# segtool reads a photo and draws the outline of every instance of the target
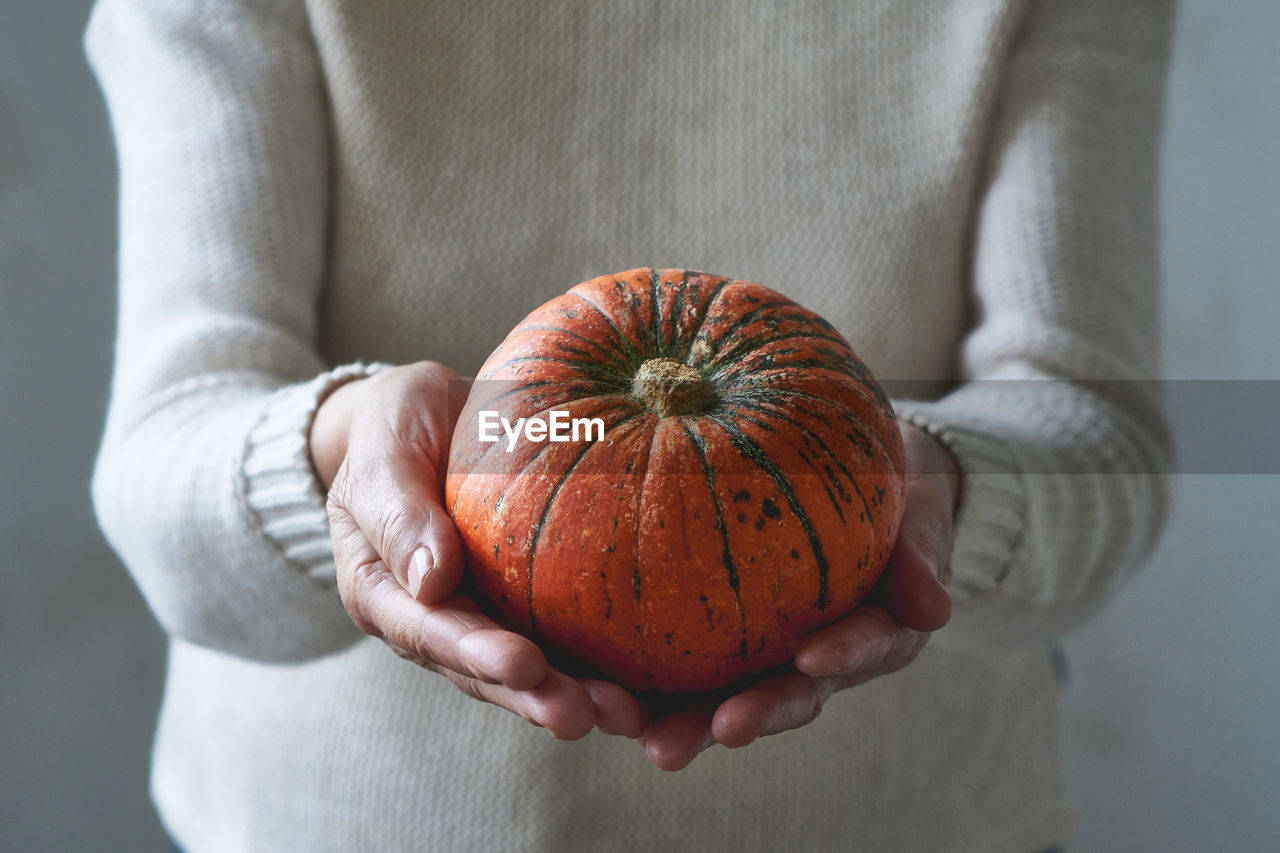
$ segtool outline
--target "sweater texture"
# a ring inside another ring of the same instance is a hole
[[[1156,149],[1171,8],[1150,0],[679,2],[436,3],[401,0],[98,0],[86,39],[113,118],[120,164],[120,310],[112,402],[92,490],[101,525],[171,639],[168,679],[155,747],[152,792],[166,826],[188,851],[667,850],[1035,851],[1070,836],[1050,642],[1089,614],[1150,549],[1165,512],[1169,438],[1148,381],[1157,375],[1154,194]],[[433,359],[472,374],[521,316],[584,278],[639,266],[690,268],[757,281],[824,315],[892,391],[897,410],[948,443],[965,474],[952,567],[953,620],[907,669],[834,696],[814,724],[734,751],[714,747],[676,775],[655,770],[635,743],[598,734],[566,744],[414,667],[354,628],[337,595],[322,492],[307,456],[307,428],[326,392],[383,364]]]

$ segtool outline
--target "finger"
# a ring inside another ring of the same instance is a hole
[[[825,698],[816,680],[800,673],[787,673],[766,680],[726,700],[715,712],[712,723],[712,733],[716,741],[729,748],[740,748],[748,745],[760,737],[801,727],[815,719],[821,711]]]
[[[581,679],[580,683],[591,697],[595,707],[596,719],[595,726],[605,733],[635,739],[644,734],[646,726],[646,714],[634,695],[619,685],[604,681],[592,679]]]
[[[396,653],[445,676],[466,693],[504,708],[550,730],[557,738],[572,739],[584,736],[596,723],[596,706],[587,690],[568,677],[549,668],[542,652],[526,638],[505,630],[479,610],[475,602],[458,594],[435,605],[424,605],[408,596],[366,541],[355,555],[367,558],[352,570],[338,572],[340,593],[349,612],[361,629],[384,640]],[[351,535],[335,541],[335,552],[351,550]]]
[[[536,645],[524,637],[495,625],[491,627],[481,627],[466,634],[458,641],[459,657],[470,667],[470,671],[482,680],[503,684],[515,690],[531,689],[544,681],[548,669],[544,655]],[[459,614],[452,613],[450,618],[457,619]]]
[[[596,724],[596,707],[589,692],[574,679],[552,668],[544,680],[533,688],[516,690],[507,686],[485,683],[446,672],[457,687],[473,697],[505,709],[545,729],[560,740],[575,740],[584,737],[592,731]]]
[[[675,771],[685,768],[703,751],[716,743],[711,731],[711,720],[714,707],[708,703],[694,708],[674,712],[653,720],[641,740],[650,761],[664,771]]]
[[[810,635],[797,652],[795,663],[799,671],[812,677],[841,676],[848,684],[858,683],[905,665],[917,641],[927,636],[903,627],[888,611],[877,605],[864,605],[845,618]]]
[[[527,638],[505,630],[482,612],[474,601],[461,595],[454,595],[434,605],[424,605],[408,596],[384,564],[375,557],[359,564],[351,571],[340,570],[338,574],[341,597],[353,619],[367,633],[377,636],[412,660],[424,666],[439,666],[464,676],[521,690],[536,687],[547,677],[548,665],[542,651]]]

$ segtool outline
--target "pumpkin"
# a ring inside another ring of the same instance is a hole
[[[586,281],[534,311],[493,352],[479,373],[455,427],[446,482],[446,505],[460,534],[474,591],[496,614],[568,666],[594,672],[636,691],[708,691],[790,661],[802,636],[847,613],[870,591],[892,550],[904,505],[903,448],[891,404],[844,338],[823,318],[759,284],[691,271],[638,269]]]

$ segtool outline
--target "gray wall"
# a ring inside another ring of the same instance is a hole
[[[83,59],[79,38],[91,4],[85,0],[0,0],[0,851],[164,850],[164,838],[146,798],[148,750],[159,698],[164,658],[162,637],[129,580],[96,531],[87,491],[88,476],[104,414],[114,320],[114,156],[102,102]]]
[[[88,0],[0,0],[0,511],[0,850],[163,850],[163,838],[146,798],[147,753],[163,668],[163,641],[128,579],[96,533],[87,496],[87,480],[105,405],[114,305],[114,180],[111,144],[99,96],[82,59],[79,40]],[[1064,711],[1081,829],[1075,850],[1088,851],[1280,850],[1280,675],[1278,666],[1280,476],[1180,476],[1178,500],[1167,537],[1149,569],[1116,596],[1099,619],[1067,640],[1073,674]],[[1167,358],[1171,377],[1280,378],[1280,286],[1280,52],[1280,5],[1271,0],[1188,1],[1177,34],[1164,178]]]
[[[1074,678],[1066,697],[1067,732],[1081,829],[1075,848],[1081,851],[1280,851],[1280,556],[1280,471],[1274,451],[1211,447],[1216,437],[1236,429],[1241,419],[1255,421],[1254,434],[1273,444],[1280,415],[1280,293],[1280,6],[1275,0],[1193,1],[1183,5],[1175,40],[1163,158],[1163,258],[1166,286],[1163,323],[1167,375],[1177,379],[1268,379],[1272,382],[1239,383],[1236,409],[1205,418],[1181,408],[1184,470],[1249,470],[1252,456],[1270,476],[1180,476],[1173,515],[1158,553],[1138,578],[1114,597],[1102,615],[1066,642]],[[1188,403],[1207,402],[1223,388],[1173,382],[1170,393]],[[1241,467],[1197,465],[1226,457]],[[1190,426],[1193,420],[1219,427]]]

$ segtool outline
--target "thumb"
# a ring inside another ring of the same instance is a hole
[[[330,493],[330,500],[341,505],[401,585],[418,601],[427,605],[441,601],[454,591],[461,580],[463,561],[461,545],[454,524],[444,509],[441,480],[432,463],[419,449],[385,433],[379,436],[363,437],[351,447]]]
[[[938,563],[939,558],[935,551],[904,535],[900,535],[885,580],[885,603],[895,618],[905,626],[917,631],[930,632],[938,630],[949,621],[951,610],[950,596],[938,578],[942,570]]]
[[[950,618],[951,600],[944,586],[950,577],[950,562],[954,538],[953,511],[959,484],[959,472],[948,452],[931,436],[909,423],[903,423],[902,428],[907,464],[906,502],[896,545],[884,582],[886,604],[895,617],[906,627],[919,631],[934,631],[944,626]]]

